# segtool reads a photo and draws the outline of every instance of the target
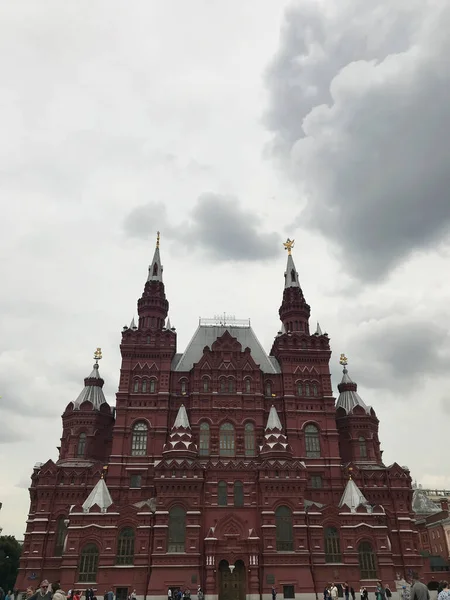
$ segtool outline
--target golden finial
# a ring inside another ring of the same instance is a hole
[[[160,245],[160,233],[158,230],[157,235],[156,248],[159,249]]]
[[[339,361],[342,366],[347,366],[348,362],[348,360],[344,353],[341,353],[340,357],[340,361]]]
[[[94,353],[94,358],[97,362],[102,359],[102,352],[100,347],[98,347]]]
[[[291,255],[292,248],[294,247],[295,240],[291,240],[289,237],[287,240],[283,245],[288,252],[288,255]]]
[[[348,469],[349,475],[349,480],[352,480],[352,475],[353,467],[349,467]]]

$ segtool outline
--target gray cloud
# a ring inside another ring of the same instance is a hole
[[[450,131],[450,116],[446,101],[450,86],[448,64],[441,59],[450,52],[450,40],[447,33],[450,22],[450,8],[446,2],[412,2],[380,0],[368,3],[350,0],[333,9],[327,4],[302,0],[287,12],[280,49],[266,76],[271,99],[267,122],[275,135],[275,145],[283,163],[298,186],[300,195],[308,201],[297,223],[319,230],[340,247],[348,270],[361,279],[373,280],[383,276],[415,249],[428,247],[439,239],[446,239],[450,228],[450,202],[448,196],[450,181],[448,138]]]
[[[157,229],[163,230],[165,237],[184,244],[188,250],[198,249],[206,252],[210,259],[222,262],[239,261],[257,261],[272,258],[280,253],[280,234],[261,231],[262,219],[252,211],[244,209],[235,197],[211,193],[206,193],[201,195],[188,214],[187,220],[176,225],[170,220],[165,206],[161,203],[150,203],[135,208],[127,216],[124,222],[125,233],[129,236],[148,239],[149,233]]]

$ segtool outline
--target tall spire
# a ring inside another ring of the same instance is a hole
[[[101,348],[97,348],[94,354],[94,358],[95,362],[93,366],[93,369],[89,376],[84,379],[85,386],[73,404],[73,410],[79,410],[81,405],[85,402],[90,402],[93,406],[94,409],[99,410],[102,404],[107,403],[102,389],[104,382],[100,375],[98,361],[102,359],[102,355]]]
[[[292,249],[294,246],[294,241],[289,238],[283,244],[288,253],[286,270],[284,274],[285,281],[282,304],[279,311],[280,318],[284,326],[287,333],[297,332],[309,335],[309,325],[310,307],[306,302],[300,285],[298,273],[295,266],[292,254]]]
[[[160,248],[160,233],[158,230],[157,235],[156,245],[151,265],[149,265],[147,281],[158,281],[162,282],[163,280],[162,276],[163,272],[163,268],[161,264],[159,246]]]
[[[163,449],[163,454],[166,458],[168,456],[191,457],[196,456],[197,452],[197,447],[193,440],[190,424],[185,406],[182,404],[179,409],[168,440]]]

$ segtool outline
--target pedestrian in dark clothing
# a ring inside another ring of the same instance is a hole
[[[420,582],[419,575],[415,572],[413,572],[412,577],[410,595],[410,600],[430,600],[430,596],[429,591],[427,586]]]
[[[350,594],[352,598],[352,600],[355,600],[355,591],[353,587],[351,587],[350,590]]]

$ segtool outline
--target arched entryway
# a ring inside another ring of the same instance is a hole
[[[235,561],[235,564],[230,566],[227,560],[222,560],[219,564],[219,596],[218,600],[246,600],[246,573],[245,566],[242,560]]]

